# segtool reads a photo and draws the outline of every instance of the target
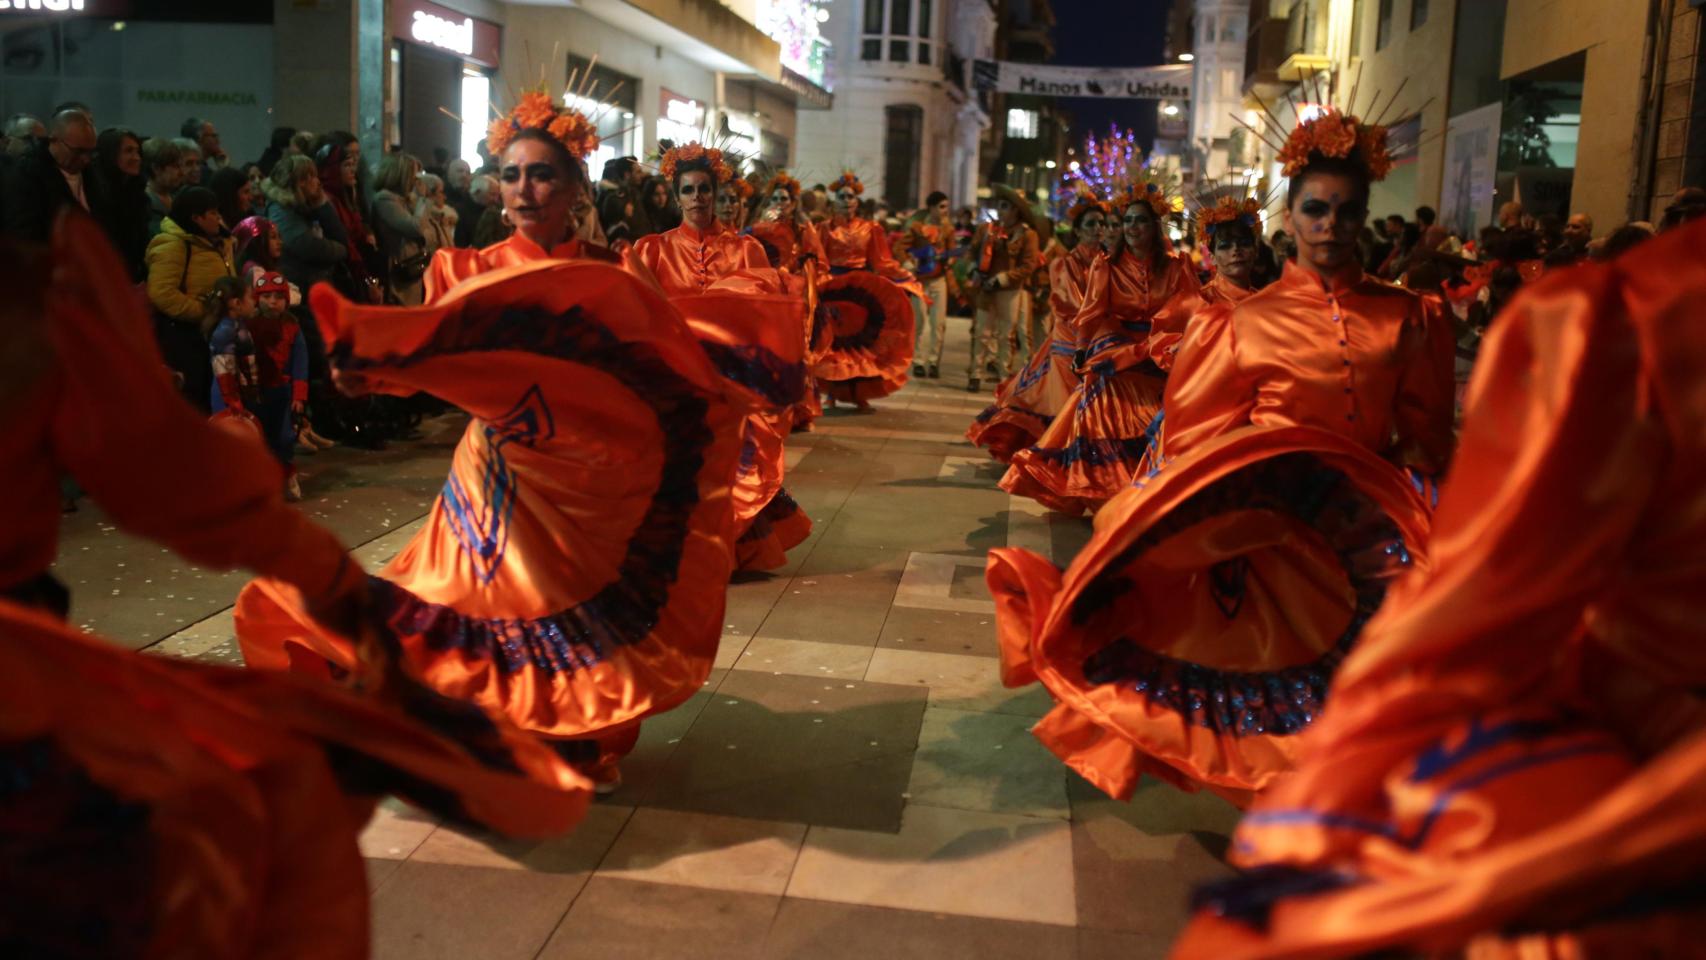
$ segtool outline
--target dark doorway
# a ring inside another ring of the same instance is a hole
[[[434,164],[434,148],[443,149],[452,157],[460,155],[461,125],[444,111],[455,113],[461,108],[463,60],[414,43],[402,43],[399,131],[403,149],[430,167]]]
[[[918,203],[921,158],[923,111],[916,105],[892,105],[885,108],[884,175],[884,199],[893,211],[898,212],[916,207]]]

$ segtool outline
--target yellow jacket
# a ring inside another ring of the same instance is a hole
[[[157,311],[173,319],[209,327],[219,319],[202,299],[220,276],[235,276],[233,260],[233,239],[227,235],[213,240],[187,231],[168,215],[163,219],[161,232],[152,238],[146,250],[147,279],[146,284],[149,301]]]

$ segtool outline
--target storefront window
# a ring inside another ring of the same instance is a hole
[[[477,146],[486,135],[488,125],[483,122],[488,113],[491,100],[490,79],[484,73],[470,69],[465,69],[461,84],[460,116],[462,120],[459,156],[477,170],[481,164]]]
[[[933,62],[932,41],[935,6],[932,0],[865,0],[861,48],[861,59],[869,61],[885,59],[898,63],[910,63],[913,59],[913,48],[917,47],[917,63],[927,65]]]

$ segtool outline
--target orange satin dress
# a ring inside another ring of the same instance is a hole
[[[979,414],[965,434],[971,443],[987,449],[996,460],[1008,464],[1016,452],[1035,443],[1062,410],[1066,409],[1081,380],[1075,361],[1077,342],[1071,323],[1083,305],[1093,263],[1102,251],[1099,245],[1080,244],[1071,251],[1052,260],[1048,267],[1051,335],[1047,343],[1033,351],[1025,367],[997,387],[994,403]]]
[[[355,305],[321,285],[312,296],[338,368],[385,393],[431,392],[474,416],[454,455],[449,476],[423,527],[371,585],[412,672],[447,697],[474,702],[544,738],[576,741],[563,754],[606,772],[637,736],[639,719],[680,704],[703,685],[717,648],[732,557],[733,517],[730,495],[746,402],[733,400],[720,374],[709,349],[663,296],[622,269],[583,261],[542,261],[501,268],[459,285],[431,306],[407,309]],[[235,614],[245,659],[262,668],[349,668],[356,651],[306,618],[296,598],[274,581],[258,580],[243,591]],[[598,741],[597,758],[579,754]]]
[[[805,395],[805,299],[792,297],[784,274],[773,268],[761,241],[720,226],[705,234],[686,224],[666,232],[641,238],[626,255],[629,268],[641,276],[652,278],[694,324],[704,294],[715,292],[720,298],[745,294],[751,298],[751,307],[778,316],[779,334],[792,330],[791,348],[777,355],[773,336],[766,339],[772,348],[764,359],[787,366],[789,378],[799,383],[793,395]],[[736,568],[740,570],[770,570],[786,565],[786,552],[806,540],[812,529],[812,521],[784,489],[784,443],[792,418],[790,406],[767,407],[746,417],[733,492]],[[758,363],[761,344],[729,344]],[[743,313],[747,306],[737,303],[718,311],[722,316]]]
[[[923,298],[922,285],[896,261],[881,227],[872,221],[837,216],[821,224],[818,232],[832,278],[820,285],[820,301],[835,332],[832,345],[811,371],[824,393],[837,401],[858,402],[890,395],[905,385],[913,357],[915,319],[908,296]],[[897,301],[879,292],[876,285],[850,279],[861,274],[888,279],[902,295]]]
[[[1235,836],[1233,858],[1253,870],[1242,881],[1204,892],[1205,909],[1178,944],[1177,957],[1334,957],[1386,951],[1466,952],[1473,957],[1693,957],[1706,941],[1701,879],[1706,873],[1706,548],[1706,329],[1699,323],[1706,290],[1706,223],[1651,240],[1613,263],[1553,273],[1520,292],[1491,328],[1472,380],[1460,447],[1434,519],[1431,569],[1401,580],[1334,681],[1330,705],[1305,739],[1298,769],[1250,811]]]
[[[36,606],[0,601],[0,876],[0,935],[11,956],[187,956],[226,959],[314,957],[358,959],[368,956],[367,880],[356,838],[382,795],[392,791],[443,816],[529,837],[557,835],[579,822],[591,788],[550,751],[468,707],[428,694],[398,670],[388,637],[367,635],[355,670],[362,695],[305,679],[134,654],[74,630],[49,614],[45,596],[15,590],[18,576],[44,570],[57,540],[57,470],[69,469],[118,524],[209,566],[255,565],[326,612],[358,610],[365,578],[334,537],[283,503],[279,469],[256,434],[224,433],[187,405],[172,387],[125,269],[94,222],[79,213],[56,224],[51,250],[0,245],[0,278],[8,292],[0,311],[0,450],[7,452],[0,512],[8,590]]]
[[[1428,486],[1390,462],[1401,454],[1430,454],[1429,467],[1443,462],[1451,444],[1451,395],[1436,371],[1428,315],[1419,296],[1350,274],[1330,287],[1290,266],[1285,279],[1230,306],[1207,307],[1190,320],[1167,385],[1164,434],[1173,441],[1157,472],[1140,479],[1096,514],[1094,537],[1063,576],[1042,558],[1016,549],[993,553],[988,578],[997,600],[1005,679],[1014,685],[1040,679],[1059,703],[1034,732],[1070,765],[1113,797],[1127,797],[1145,772],[1190,790],[1205,787],[1242,805],[1293,768],[1301,737],[1320,710],[1331,678],[1398,572],[1427,565]]]
[[[807,307],[807,349],[808,367],[814,366],[831,345],[832,333],[827,324],[827,314],[821,320],[817,308],[818,277],[828,270],[828,261],[816,225],[796,219],[785,222],[769,220],[752,225],[748,231],[765,246],[772,265],[786,274],[789,291],[804,297]],[[791,431],[810,432],[814,421],[823,414],[816,385],[808,384],[806,398],[791,408],[789,426]]]
[[[425,302],[431,304],[443,296],[457,283],[500,268],[547,259],[570,260],[590,260],[614,263],[621,261],[618,255],[599,245],[578,240],[569,240],[547,251],[517,231],[504,240],[480,249],[445,247],[435,252],[425,276]]]
[[[1158,278],[1150,264],[1125,251],[1115,260],[1099,255],[1090,268],[1083,303],[1071,323],[1077,350],[1085,354],[1080,383],[1062,411],[1031,446],[1014,453],[1000,487],[1014,494],[1029,497],[1056,511],[1076,515],[1095,511],[1130,483],[1149,444],[1148,430],[1161,405],[1164,376],[1149,356],[1148,343],[1153,323],[1171,313],[1187,317],[1202,307],[1195,273],[1187,258],[1170,254]]]

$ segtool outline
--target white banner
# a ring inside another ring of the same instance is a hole
[[[976,60],[973,67],[975,85],[978,90],[1043,96],[1172,100],[1184,102],[1190,99],[1193,66],[1184,64],[1149,67],[1072,67],[1004,61]]]
[[[1480,228],[1493,222],[1502,105],[1496,103],[1449,118],[1444,147],[1445,157],[1441,198],[1440,223],[1466,239],[1477,236]]]

